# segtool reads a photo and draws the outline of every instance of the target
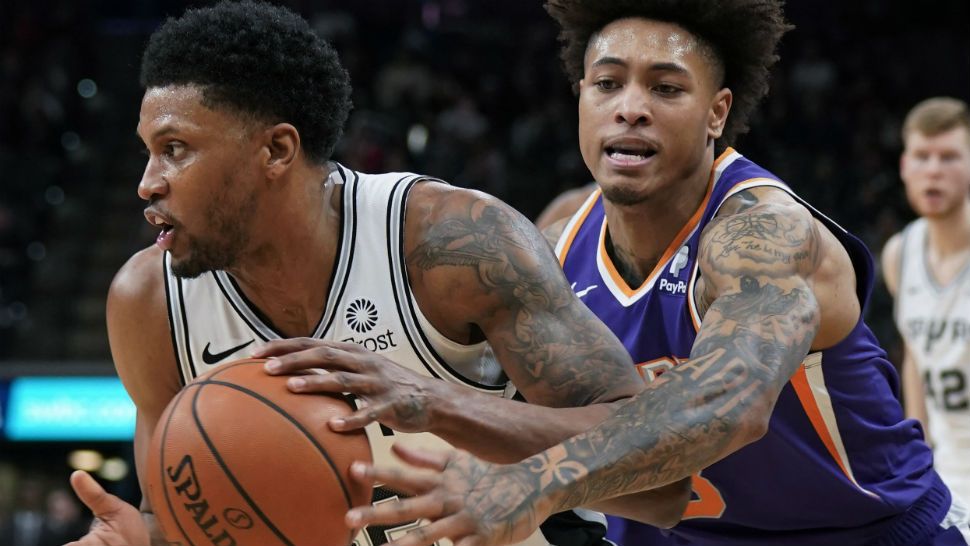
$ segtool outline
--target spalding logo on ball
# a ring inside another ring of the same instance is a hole
[[[370,447],[364,432],[334,433],[327,424],[331,417],[349,415],[353,409],[343,397],[324,395],[296,395],[285,389],[286,378],[266,374],[262,367],[264,360],[249,359],[228,363],[196,379],[181,390],[165,410],[153,434],[147,468],[148,495],[161,530],[168,541],[185,545],[244,546],[304,545],[345,546],[352,542],[354,531],[343,523],[348,508],[369,503],[371,489],[350,479],[349,466],[355,460],[371,461]]]

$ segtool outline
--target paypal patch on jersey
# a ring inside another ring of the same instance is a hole
[[[766,436],[692,476],[694,494],[680,524],[668,532],[629,522],[610,526],[610,537],[620,545],[678,544],[703,545],[795,545],[920,544],[941,531],[951,508],[950,493],[932,467],[932,456],[915,421],[904,419],[897,397],[899,377],[861,318],[849,336],[833,347],[809,355],[781,393],[772,414]],[[600,192],[595,192],[569,222],[555,249],[567,277],[575,287],[601,286],[587,293],[581,300],[612,329],[633,357],[644,380],[650,380],[688,359],[702,319],[695,303],[695,287],[701,274],[697,261],[701,234],[728,198],[749,188],[770,187],[786,192],[804,205],[840,240],[854,264],[857,280],[857,294],[863,308],[872,288],[874,267],[870,253],[859,240],[803,202],[777,177],[729,148],[715,162],[706,196],[640,286],[630,287],[618,273],[606,250],[607,220]]]
[[[662,293],[674,295],[686,295],[687,291],[689,270],[687,268],[690,251],[689,247],[685,245],[675,254],[669,265],[660,277],[659,283],[657,289]]]

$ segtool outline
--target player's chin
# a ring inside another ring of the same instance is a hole
[[[188,279],[195,278],[207,272],[215,270],[214,268],[193,256],[191,252],[185,251],[179,254],[174,248],[171,252],[171,266],[172,272],[177,278]]]
[[[605,199],[613,204],[621,206],[633,206],[648,200],[651,194],[649,181],[638,177],[609,176],[602,181],[598,181]]]

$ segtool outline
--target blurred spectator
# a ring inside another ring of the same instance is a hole
[[[61,546],[67,543],[78,539],[86,533],[91,519],[84,516],[80,507],[73,493],[63,488],[56,488],[49,492],[46,499],[46,512],[38,546]]]
[[[20,485],[14,509],[4,522],[0,522],[0,544],[7,546],[41,546],[41,541],[44,530],[45,515],[43,506],[44,500],[43,486],[40,482],[30,479],[23,479]]]

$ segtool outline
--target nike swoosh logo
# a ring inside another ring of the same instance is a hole
[[[584,289],[575,292],[576,284],[578,284],[574,282],[571,287],[574,290],[577,297],[581,298],[594,289],[598,287],[598,285],[591,285]]]
[[[215,364],[241,349],[249,345],[255,341],[254,339],[250,339],[250,340],[237,346],[231,348],[225,351],[213,354],[209,352],[211,342],[205,346],[202,356],[203,361],[207,364]]]

